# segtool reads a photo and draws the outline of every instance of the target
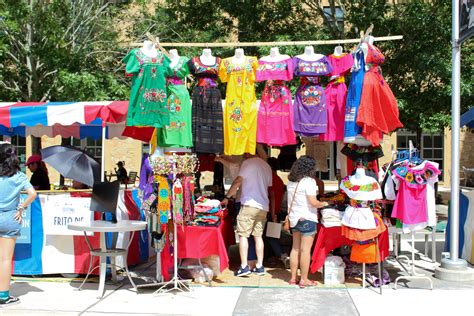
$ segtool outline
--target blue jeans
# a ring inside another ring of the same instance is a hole
[[[22,225],[15,220],[15,215],[17,211],[16,210],[12,210],[10,211],[0,211],[0,237],[5,238],[14,238],[19,236]]]
[[[293,232],[294,231],[300,232],[302,236],[312,236],[316,234],[317,227],[316,225],[317,223],[312,221],[306,220],[299,220],[297,224],[293,227],[291,228]]]

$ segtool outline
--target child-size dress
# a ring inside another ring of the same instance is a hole
[[[224,112],[224,153],[227,155],[241,155],[245,153],[255,154],[256,148],[257,116],[258,110],[255,89],[256,70],[258,65],[257,58],[252,56],[244,56],[243,63],[233,63],[233,57],[227,58],[222,60],[219,70],[219,77],[221,81],[227,83],[226,96],[226,102]]]
[[[383,137],[382,133],[387,134],[404,125],[399,121],[399,113],[396,99],[382,75],[380,66],[385,60],[384,56],[377,47],[371,44],[367,43],[368,49],[365,61],[367,70],[364,77],[360,105],[357,116],[357,124],[362,127],[362,136],[371,142],[373,146],[379,145]]]
[[[140,48],[134,48],[121,60],[126,64],[125,69],[126,76],[132,76],[132,84],[126,124],[128,126],[151,126],[159,128],[169,124],[169,115],[166,108],[167,102],[165,73],[171,61],[163,53],[158,52],[156,57],[150,57],[144,54]]]
[[[201,61],[199,56],[189,59],[188,66],[190,73],[198,80],[193,90],[192,97],[192,130],[194,151],[198,153],[218,154],[224,152],[223,115],[222,101],[221,94],[217,83],[219,67],[221,59],[217,57],[214,65],[204,65]]]
[[[296,144],[296,137],[293,128],[293,119],[292,98],[290,90],[284,82],[289,81],[293,79],[293,63],[291,57],[282,61],[272,62],[259,60],[256,75],[256,81],[266,81],[265,87],[262,95],[258,113],[257,126],[257,142],[266,144],[272,146],[282,146],[292,144]]]
[[[344,77],[351,68],[353,64],[353,58],[351,54],[344,54],[340,56],[331,55],[327,57],[332,67],[332,71],[328,76],[337,76],[328,83],[325,89],[326,98],[327,118],[328,125],[326,133],[320,135],[320,140],[329,141],[342,141],[344,138],[344,128],[346,104],[347,92],[347,87],[345,83],[345,77]]]
[[[315,61],[306,61],[296,57],[293,58],[294,68],[294,75],[302,77],[300,85],[297,90],[295,95],[294,112],[294,131],[301,136],[315,136],[327,132],[327,120],[326,99],[324,90],[319,83],[319,76],[325,76],[332,72],[332,67],[326,56],[320,59]]]
[[[427,188],[428,184],[432,179],[437,177],[441,172],[433,164],[426,162],[422,168],[413,168],[406,164],[398,167],[392,171],[394,180],[400,185],[391,216],[398,219],[404,224],[416,224],[428,222],[428,211]]]
[[[189,93],[184,82],[185,77],[190,73],[187,64],[189,58],[181,56],[177,64],[173,67],[170,66],[167,70],[166,74],[167,80],[167,95],[168,97],[166,110],[168,110],[170,123],[166,125],[158,131],[158,144],[162,147],[192,147],[191,111],[191,103]]]
[[[354,62],[351,71],[351,76],[346,101],[344,132],[344,143],[354,143],[357,137],[361,137],[362,128],[358,126],[356,122],[364,80],[365,70],[364,52],[359,48],[354,52],[353,57]]]

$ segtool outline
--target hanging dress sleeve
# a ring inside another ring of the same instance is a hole
[[[138,56],[136,54],[136,50],[138,49],[132,49],[122,60],[122,62],[125,63],[125,76],[130,77],[134,75],[132,74],[138,73],[141,67]]]

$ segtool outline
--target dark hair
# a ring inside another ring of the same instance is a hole
[[[15,148],[10,144],[0,144],[0,176],[5,176],[10,177],[16,174],[20,170],[20,166],[18,158],[15,152]]]
[[[267,162],[270,166],[272,170],[276,171],[279,170],[279,163],[278,159],[273,157],[269,157],[267,160]]]
[[[297,159],[293,164],[291,168],[290,172],[288,176],[288,180],[293,182],[297,182],[305,177],[309,177],[314,178],[315,176],[315,170],[316,162],[314,158],[310,156],[304,155]]]

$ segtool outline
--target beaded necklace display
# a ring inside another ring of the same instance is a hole
[[[173,190],[173,218],[174,222],[178,225],[182,225],[184,224],[183,215],[183,187],[179,178],[178,178],[174,181],[172,192]]]
[[[170,189],[168,181],[164,176],[157,176],[157,180],[159,188],[158,200],[157,209],[159,216],[159,221],[162,225],[168,223],[171,208],[170,197]]]

